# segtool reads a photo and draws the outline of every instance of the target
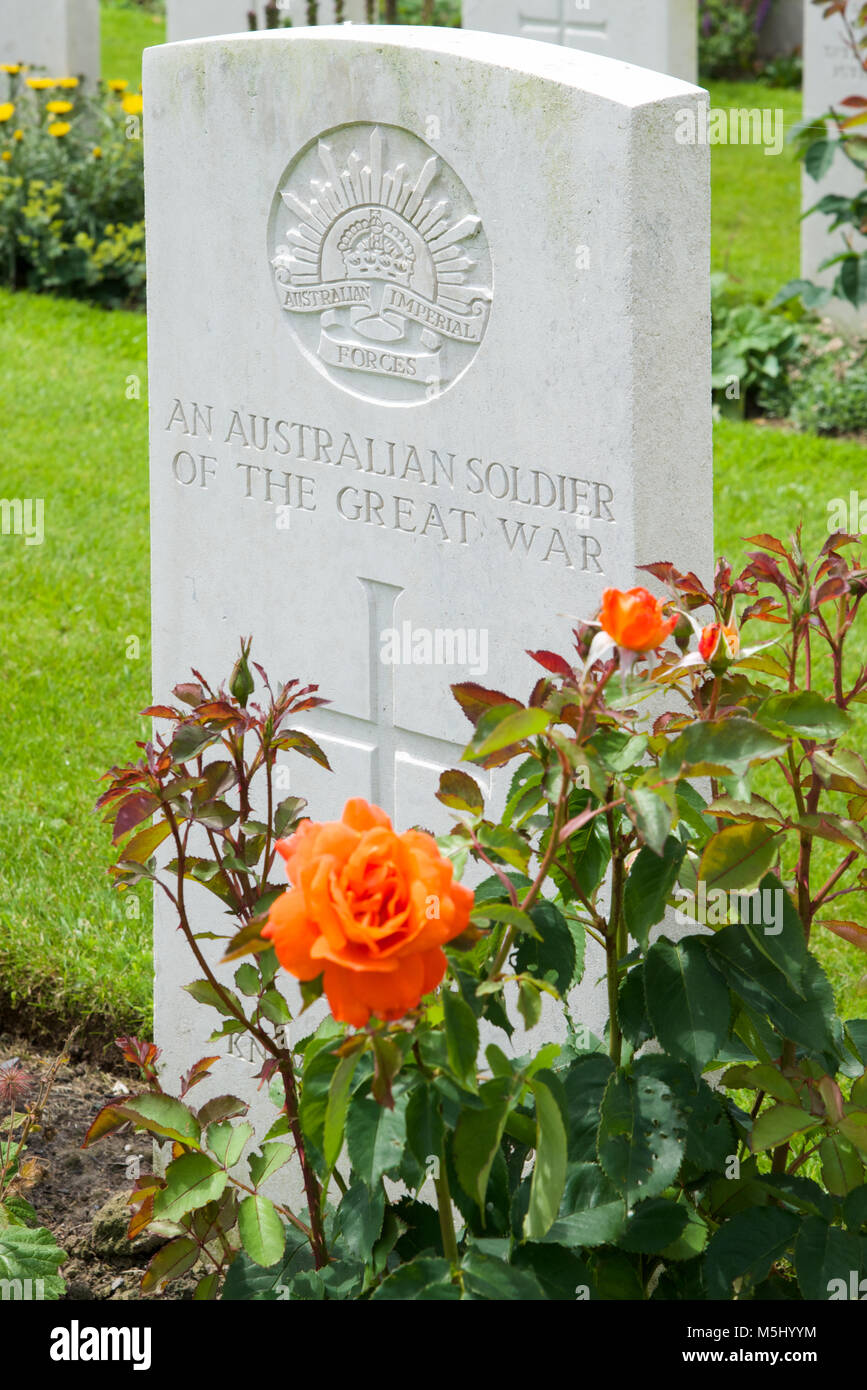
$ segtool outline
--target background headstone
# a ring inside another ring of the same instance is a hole
[[[366,0],[344,0],[343,22],[366,23]],[[307,26],[307,0],[289,0],[289,13],[294,27]],[[317,25],[330,25],[336,22],[336,9],[335,0],[319,0]]]
[[[511,35],[559,44],[631,63],[693,82],[697,81],[698,0],[462,0],[462,20],[463,28]]]
[[[12,64],[23,62],[34,68],[45,68],[47,76],[82,76],[95,85],[100,76],[100,31],[99,0],[0,0],[0,62]]]
[[[167,0],[167,43],[218,35],[248,32],[248,13],[252,6],[249,0]],[[260,11],[259,0],[256,0],[256,9]]]
[[[837,13],[823,19],[823,8],[804,0],[804,65],[803,112],[805,120],[821,116],[833,106],[843,112],[842,100],[851,95],[867,96],[867,75],[859,65],[847,42],[843,20]],[[801,243],[802,277],[821,284],[832,284],[836,273],[835,266],[819,273],[818,267],[827,258],[846,249],[843,229],[829,232],[830,218],[815,212],[803,220]],[[865,188],[864,174],[838,153],[824,177],[817,182],[804,171],[802,179],[802,207],[805,212],[827,194],[852,197]],[[834,298],[820,311],[848,331],[867,331],[867,305],[858,311],[841,299]],[[854,243],[857,250],[867,249],[867,239],[854,233]],[[850,0],[847,13],[851,22],[861,6]]]
[[[803,46],[804,30],[804,0],[773,0],[773,5],[759,32],[758,49],[760,57],[767,58],[790,55]]]
[[[676,142],[677,117],[706,95],[671,78],[563,48],[447,29],[349,27],[278,32],[145,52],[154,698],[164,701],[193,665],[212,680],[230,671],[241,634],[254,634],[253,656],[276,679],[315,681],[333,704],[301,722],[328,750],[333,774],[295,758],[286,789],[308,797],[314,819],[338,818],[348,796],[365,796],[387,808],[399,830],[418,823],[444,831],[451,818],[434,798],[441,768],[456,764],[471,731],[447,687],[467,679],[527,697],[540,672],[526,648],[570,651],[573,619],[596,613],[602,588],[644,582],[635,565],[665,558],[708,575],[712,559],[708,146]],[[156,1034],[168,1083],[208,1051],[212,1020],[181,991],[196,970],[160,894],[155,895]],[[589,948],[586,981],[572,998],[574,1018],[599,1031],[606,1011],[594,988],[602,964]],[[254,1052],[234,1044],[217,1086],[254,1096]],[[225,928],[216,899],[194,885],[189,900],[201,926]],[[439,646],[440,664],[412,664],[424,635]],[[383,637],[397,631],[403,663],[383,663]],[[290,1027],[304,1037],[319,1018],[311,1010]],[[509,771],[495,777],[493,798],[501,802]]]

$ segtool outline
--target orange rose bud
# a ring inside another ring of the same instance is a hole
[[[454,880],[452,864],[441,856],[432,836],[415,830],[396,834],[386,813],[361,799],[347,801],[341,821],[326,823],[303,822],[289,840],[278,843],[292,887],[273,903],[262,936],[272,940],[281,966],[301,981],[323,976],[323,988],[335,1019],[360,1028],[374,1015],[387,1020],[400,1019],[441,983],[448,965],[441,946],[466,932],[474,894]]]
[[[740,646],[739,634],[736,627],[715,623],[704,628],[699,643],[699,653],[714,673],[719,674],[725,671],[739,652]]]
[[[605,590],[602,598],[601,625],[618,646],[636,652],[645,652],[661,645],[671,633],[677,624],[677,615],[667,619],[663,614],[661,602],[643,587],[637,587],[624,592],[613,588]]]

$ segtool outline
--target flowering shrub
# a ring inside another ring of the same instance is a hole
[[[0,281],[14,288],[22,287],[84,297],[112,306],[136,304],[143,301],[145,273],[141,125],[142,97],[119,80],[94,95],[83,92],[77,78],[29,76],[18,64],[5,64],[0,71],[0,171]]]
[[[213,1040],[246,1031],[263,1051],[261,1078],[278,1110],[269,1132],[254,1137],[245,1097],[218,1094],[197,1108],[188,1097],[219,1060],[202,1057],[170,1095],[153,1044],[122,1039],[125,1055],[139,1064],[146,1089],[99,1112],[86,1143],[129,1122],[171,1146],[164,1172],[142,1175],[132,1195],[131,1236],[153,1224],[168,1237],[143,1278],[150,1289],[198,1266],[197,1298],[318,1299],[755,1299],[839,1297],[867,1256],[867,1020],[839,1018],[830,984],[809,945],[825,929],[866,950],[867,764],[850,745],[853,707],[867,700],[867,668],[853,670],[845,648],[867,589],[855,536],[835,533],[811,562],[800,545],[760,534],[740,576],[721,559],[711,586],[665,562],[645,567],[667,593],[606,591],[597,620],[578,624],[572,653],[533,652],[542,672],[527,702],[469,681],[452,689],[472,728],[465,767],[512,768],[504,808],[494,811],[464,766],[443,772],[437,797],[455,822],[437,844],[423,831],[395,832],[381,810],[350,800],[340,823],[315,824],[297,797],[274,801],[274,764],[280,751],[328,763],[313,739],[286,724],[321,701],[314,687],[264,685],[257,703],[246,642],[227,686],[214,689],[199,675],[174,689],[175,703],[145,711],[168,724],[136,764],[112,769],[101,802],[120,848],[113,873],[120,887],[149,878],[168,896],[201,975],[186,988],[219,1017]],[[185,900],[188,879],[214,893],[233,922],[219,949],[235,969],[233,989],[213,965]],[[591,941],[604,957],[610,1019],[599,1038],[567,1007]],[[562,1039],[514,1055],[516,1019],[532,1034],[547,1003]],[[270,1179],[293,1161],[300,1167],[304,1199],[289,1202]],[[301,981],[302,1013],[294,1021],[278,983],[281,963]],[[303,1009],[324,990],[332,1012],[305,1035]],[[665,913],[675,905],[700,931],[671,936]],[[816,845],[833,846],[833,871],[816,870]],[[775,794],[756,794],[758,771],[777,773]],[[277,855],[285,860],[291,888],[272,877]],[[472,865],[473,896],[454,879]],[[158,866],[151,856],[167,841],[173,857]]]

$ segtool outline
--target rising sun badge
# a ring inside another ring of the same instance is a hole
[[[297,155],[280,181],[270,220],[269,255],[279,302],[306,357],[333,382],[367,399],[398,405],[425,403],[452,386],[470,365],[484,338],[491,306],[492,276],[490,253],[481,220],[463,183],[442,157],[411,132],[388,125],[349,125],[324,133]]]

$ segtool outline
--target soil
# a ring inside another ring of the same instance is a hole
[[[29,1138],[27,1154],[40,1160],[41,1175],[25,1195],[68,1258],[58,1271],[67,1283],[66,1301],[102,1300],[175,1299],[189,1295],[195,1281],[188,1278],[169,1285],[167,1294],[141,1294],[140,1282],[158,1242],[155,1237],[145,1238],[130,1247],[124,1233],[125,1221],[119,1196],[130,1194],[135,1177],[130,1160],[139,1157],[143,1173],[150,1169],[151,1155],[148,1137],[128,1126],[85,1149],[81,1148],[87,1129],[102,1106],[127,1091],[138,1090],[138,1077],[119,1056],[117,1066],[100,1066],[73,1050],[67,1062],[61,1067],[47,1103],[42,1130]],[[0,1063],[15,1058],[36,1078],[44,1077],[56,1054],[40,1050],[21,1036],[0,1032]],[[116,1210],[94,1226],[94,1219],[112,1197]]]

